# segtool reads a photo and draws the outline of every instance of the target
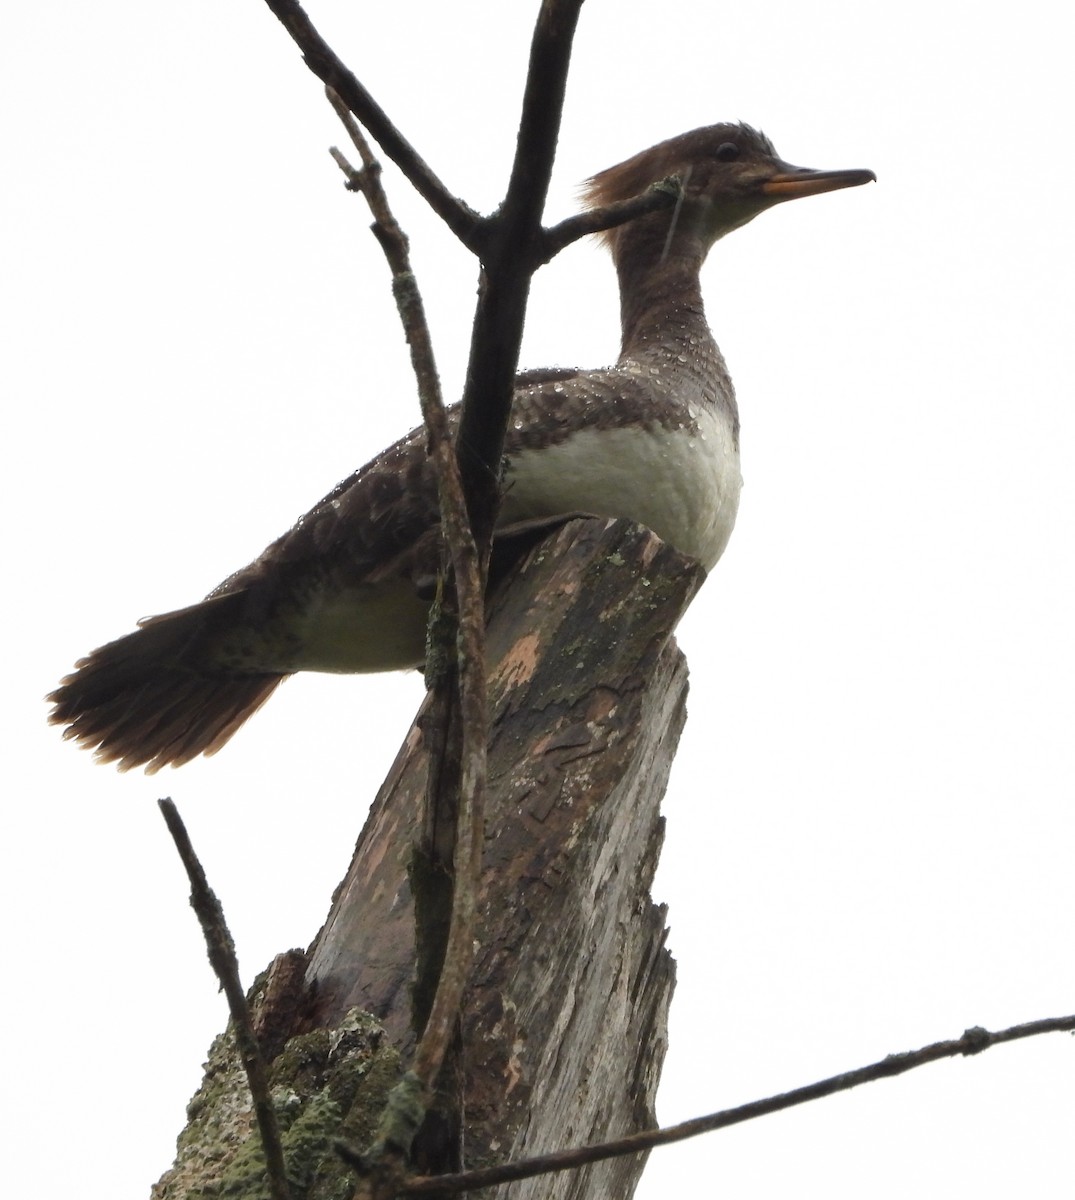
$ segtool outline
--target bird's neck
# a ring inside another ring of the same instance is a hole
[[[687,232],[668,237],[668,214],[653,214],[619,230],[612,249],[620,284],[622,340],[620,361],[672,357],[681,362],[697,358],[708,358],[717,351],[705,318],[699,275],[708,248],[700,239]]]

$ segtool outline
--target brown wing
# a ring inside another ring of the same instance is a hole
[[[425,451],[425,431],[416,429],[341,483],[250,564],[228,578],[198,605],[148,619],[134,632],[90,653],[50,696],[53,723],[67,726],[66,734],[124,769],[145,764],[150,771],[218,750],[286,677],[275,667],[301,618],[318,599],[393,577],[419,584],[436,568],[438,514],[434,474]],[[505,454],[569,436],[573,428],[625,419],[624,405],[642,411],[632,400],[634,388],[612,381],[607,372],[579,372],[558,369],[521,375]]]

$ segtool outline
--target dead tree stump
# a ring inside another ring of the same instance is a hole
[[[654,1125],[654,1097],[666,1046],[666,1018],[675,966],[665,946],[665,910],[648,895],[664,832],[659,807],[685,714],[686,668],[671,632],[704,577],[703,570],[645,530],[623,521],[573,520],[537,546],[510,572],[491,605],[487,647],[491,715],[489,782],[478,944],[462,1031],[466,1166],[485,1165],[621,1135]],[[413,914],[407,867],[428,769],[416,721],[373,806],[324,926],[306,956],[304,981],[296,952],[281,957],[256,989],[258,1027],[274,1061],[274,1083],[299,1115],[332,1087],[332,1055],[352,1042],[372,1065],[363,1067],[343,1053],[350,1076],[386,1073],[384,1052],[403,1063],[412,1044],[410,992],[414,963]],[[644,1165],[640,1155],[591,1166],[579,1172],[518,1182],[500,1190],[507,1196],[581,1200],[630,1197]],[[330,1135],[360,1140],[376,1098],[358,1088],[359,1098],[337,1104],[339,1120]],[[338,1175],[326,1143],[325,1159],[296,1181],[301,1196],[336,1195],[319,1182]],[[160,1199],[184,1194],[176,1189],[187,1129],[176,1166],[154,1191]],[[300,1045],[307,1065],[301,1085],[290,1068]]]

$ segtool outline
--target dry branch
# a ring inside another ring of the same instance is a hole
[[[484,823],[487,724],[484,631],[485,578],[468,519],[458,460],[452,443],[423,302],[411,265],[408,243],[391,210],[380,179],[380,170],[359,128],[338,95],[329,87],[327,95],[363,160],[363,171],[352,171],[337,150],[333,156],[348,170],[349,184],[364,194],[375,220],[374,230],[392,271],[394,295],[410,351],[438,487],[442,534],[451,568],[455,618],[446,631],[456,651],[452,668],[429,679],[444,718],[431,777],[439,782],[448,777],[451,785],[427,787],[425,827],[447,830],[442,860],[437,858],[434,840],[418,832],[414,849],[427,870],[441,873],[450,883],[451,914],[446,938],[420,963],[416,994],[433,998],[416,1025],[422,1030],[410,1074],[386,1112],[386,1141],[406,1152],[437,1091],[438,1079],[457,1030],[471,960]],[[416,906],[415,917],[420,936],[441,928],[441,916]],[[458,754],[458,772],[445,772],[445,760]],[[458,743],[447,734],[458,729]]]
[[[200,922],[206,942],[209,960],[227,998],[238,1052],[248,1081],[266,1165],[269,1188],[273,1200],[291,1200],[280,1136],[268,1083],[266,1067],[241,982],[233,941],[219,901],[209,884],[178,811],[171,799],[161,799],[158,803],[191,884],[191,904]]]
[[[395,163],[430,206],[468,247],[477,252],[481,244],[475,240],[480,227],[480,217],[448,190],[395,126],[366,89],[319,34],[301,5],[294,0],[265,0],[268,6],[281,22],[301,51],[308,67],[327,86],[338,94],[390,159]]]
[[[456,1194],[578,1168],[615,1157],[638,1154],[851,1089],[862,1084],[896,1076],[944,1058],[977,1054],[995,1045],[1047,1033],[1075,1031],[1075,1015],[1058,1018],[1047,1018],[992,1032],[980,1027],[969,1028],[960,1038],[931,1044],[916,1050],[891,1055],[872,1064],[777,1095],[659,1129],[639,1133],[607,1143],[575,1147],[536,1158],[447,1176],[409,1178],[402,1185],[400,1195],[443,1195]]]

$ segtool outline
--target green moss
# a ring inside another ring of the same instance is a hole
[[[384,1044],[383,1029],[370,1015],[353,1009],[337,1029],[316,1031],[290,1039],[271,1066],[271,1086],[293,1200],[345,1200],[354,1190],[354,1176],[333,1151],[338,1139],[362,1147],[373,1141],[382,1107],[401,1075],[398,1051]],[[253,1116],[248,1085],[229,1032],[214,1041],[201,1087],[188,1107],[188,1125],[179,1138],[176,1163],[153,1190],[154,1200],[209,1200],[213,1198],[269,1200],[262,1149]]]

